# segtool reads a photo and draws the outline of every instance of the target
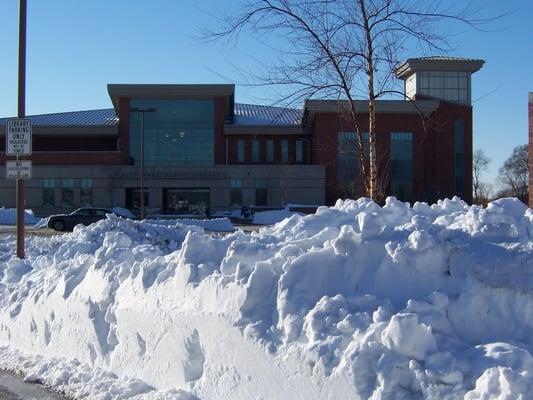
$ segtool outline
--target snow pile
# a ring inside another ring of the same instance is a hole
[[[0,365],[22,368],[33,379],[41,379],[75,396],[99,395],[98,388],[115,388],[108,397],[150,396],[133,398],[264,399],[459,399],[526,399],[533,390],[533,211],[513,198],[492,202],[487,209],[470,207],[456,197],[431,206],[417,202],[412,208],[390,197],[383,208],[368,200],[340,201],[332,208],[320,207],[314,215],[295,216],[247,236],[241,230],[224,236],[205,235],[203,228],[179,224],[169,225],[110,218],[60,237],[32,238],[27,243],[28,260],[14,260],[14,238],[0,242],[0,345]]]
[[[253,224],[264,225],[270,225],[275,224],[284,220],[284,219],[289,218],[293,215],[304,215],[302,214],[290,211],[287,207],[286,209],[257,212],[253,215]]]
[[[258,225],[272,225],[282,221],[285,219],[289,218],[293,215],[298,215],[303,216],[303,214],[297,212],[291,211],[289,205],[283,209],[263,211],[254,212],[252,218],[251,223]],[[241,214],[241,210],[222,211],[218,211],[212,215],[216,217],[239,218],[244,218]]]
[[[16,225],[16,208],[8,208],[0,207],[0,225]],[[24,218],[25,224],[35,224],[39,222],[42,218],[37,217],[32,210],[24,210]]]
[[[115,215],[125,218],[134,219],[135,217],[135,215],[128,209],[120,207],[114,207],[112,210]]]
[[[232,232],[236,230],[233,225],[228,218],[202,219],[192,219],[180,218],[178,219],[169,219],[149,220],[146,222],[153,225],[166,226],[179,226],[183,225],[192,226],[196,226],[204,229],[208,231],[217,232]]]

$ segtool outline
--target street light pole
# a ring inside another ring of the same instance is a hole
[[[141,117],[141,126],[140,149],[140,189],[141,193],[140,196],[141,220],[145,219],[144,218],[144,135],[145,137],[144,130],[144,115],[147,111],[152,113],[157,111],[155,108],[138,108],[132,107],[134,108],[130,108],[131,112],[136,112],[140,113]]]

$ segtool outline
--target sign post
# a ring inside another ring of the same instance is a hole
[[[18,118],[23,119],[25,115],[26,58],[26,33],[27,11],[27,0],[20,0],[19,13],[19,52],[18,75]],[[16,196],[17,210],[16,214],[17,230],[17,257],[21,259],[25,258],[24,229],[24,213],[25,209],[24,190],[24,181],[18,174],[16,181]],[[31,137],[31,125],[30,123],[29,136]],[[29,140],[30,151],[31,153],[31,139]],[[22,148],[26,145],[21,142]],[[18,155],[17,160],[18,163]]]

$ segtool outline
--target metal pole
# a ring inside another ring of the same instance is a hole
[[[141,220],[144,220],[144,111],[141,111],[141,152],[140,169],[141,169],[140,173],[141,177],[140,178],[141,192],[140,196],[141,196],[140,200],[141,212]]]
[[[18,77],[18,118],[25,118],[25,83],[26,61],[26,27],[27,5],[26,0],[20,0],[19,21],[19,54]],[[24,231],[24,211],[25,207],[24,194],[24,180],[17,177],[16,184],[16,200],[17,210],[16,214],[17,234],[17,257],[21,259],[25,258],[24,239],[25,232]]]

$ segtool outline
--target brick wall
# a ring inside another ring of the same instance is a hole
[[[529,140],[529,206],[533,208],[533,93],[529,93],[528,112]]]
[[[455,196],[455,144],[454,125],[457,120],[465,121],[465,178],[463,199],[470,203],[472,199],[472,107],[442,102],[439,107],[425,124],[417,113],[378,113],[376,117],[376,141],[378,165],[378,171],[381,164],[381,173],[389,173],[388,162],[390,158],[390,132],[411,132],[413,136],[413,194],[415,200],[433,201],[439,198]],[[326,167],[326,202],[331,205],[338,198],[339,192],[337,185],[337,133],[344,131],[354,131],[341,116],[333,113],[317,114],[313,127],[313,160]],[[368,131],[368,116],[359,114],[359,122],[363,131]],[[386,177],[381,178],[386,181]]]

